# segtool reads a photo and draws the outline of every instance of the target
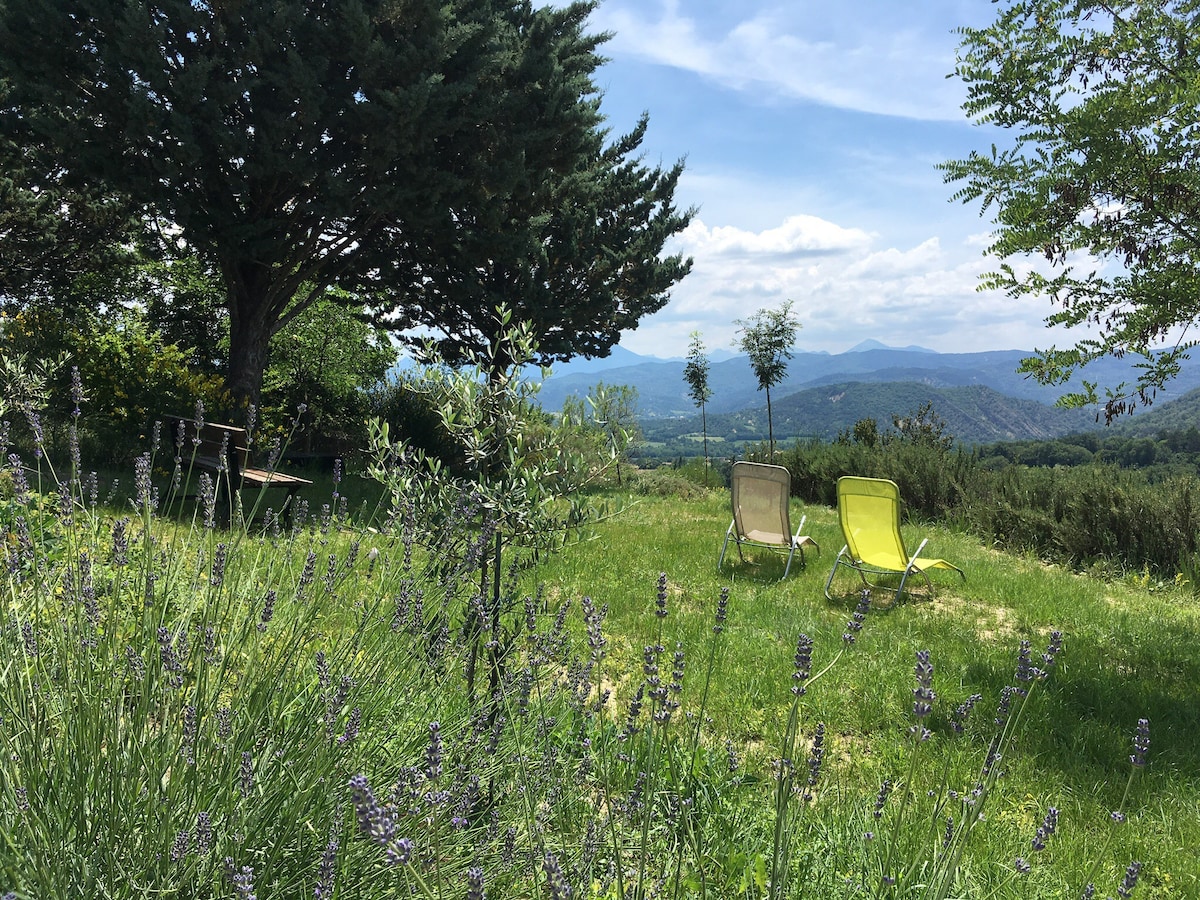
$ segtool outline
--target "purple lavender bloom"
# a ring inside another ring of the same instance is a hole
[[[930,656],[930,651],[927,649],[916,652],[917,661],[914,670],[917,683],[917,688],[913,690],[914,700],[914,715],[918,720],[925,719],[932,711],[932,704],[936,698],[936,693],[932,690],[933,666]]]
[[[892,784],[890,780],[885,779],[882,783],[878,793],[873,813],[874,818],[878,820],[882,817],[882,813],[887,800],[891,792]]]
[[[1017,683],[1027,683],[1035,679],[1036,672],[1031,663],[1031,644],[1029,640],[1022,640],[1019,645],[1017,666],[1015,676]],[[1023,697],[1026,689],[1018,688]]]
[[[1137,884],[1141,869],[1143,864],[1137,860],[1130,863],[1120,886],[1117,889],[1118,896],[1122,898],[1129,898]]]
[[[443,742],[440,733],[440,722],[434,721],[429,724],[430,740],[426,755],[427,759],[427,776],[430,781],[436,781],[442,773],[442,763],[444,751]]]
[[[1110,820],[1117,824],[1123,824],[1126,820],[1125,814],[1119,810],[1115,810],[1110,813]]]
[[[728,587],[722,587],[718,601],[713,631],[716,635],[722,633],[728,616],[728,605],[730,592]]]
[[[543,868],[547,879],[547,883],[551,900],[569,900],[572,891],[566,881],[565,875],[554,853],[546,853],[543,864]]]
[[[176,837],[169,852],[169,857],[172,862],[179,862],[187,856],[191,843],[191,833],[187,828],[177,833]]]
[[[206,811],[201,811],[197,816],[197,823],[195,837],[195,845],[196,853],[200,855],[206,855],[210,848],[213,836],[213,829],[210,814]]]
[[[1063,636],[1061,631],[1053,629],[1050,633],[1050,640],[1046,651],[1042,656],[1042,673],[1044,677],[1053,667],[1059,654],[1062,650]]]
[[[824,750],[825,726],[823,722],[817,724],[808,761],[809,775],[806,789],[803,795],[805,802],[813,799],[812,789],[818,782],[823,760]]]
[[[338,743],[343,745],[352,743],[357,739],[361,722],[361,712],[360,708],[356,706],[351,711],[344,733],[338,739]]]
[[[360,774],[352,777],[349,784],[359,826],[362,833],[385,851],[385,858],[390,865],[404,865],[410,860],[413,849],[412,841],[406,838],[396,838],[396,811],[392,806],[384,807],[379,804],[374,795],[365,776]]]
[[[665,572],[659,574],[657,586],[655,615],[659,618],[665,618],[668,614],[666,603],[667,599],[667,576]]]
[[[1047,839],[1055,833],[1058,821],[1059,811],[1056,807],[1049,807],[1042,823],[1031,842],[1032,850],[1039,852],[1045,849]]]
[[[1016,857],[1014,864],[1014,868],[1019,875],[1026,875],[1030,873],[1031,867],[1028,861],[1021,857]]]
[[[1085,888],[1081,896],[1081,900],[1091,900],[1095,894],[1095,887],[1094,883],[1088,883]]]
[[[481,867],[473,867],[467,870],[467,900],[486,900],[484,885],[483,871]]]
[[[253,786],[253,755],[248,751],[243,751],[240,764],[238,784],[240,793],[243,798],[248,798],[252,792]]]
[[[1129,757],[1131,764],[1138,768],[1144,768],[1146,764],[1146,755],[1150,747],[1149,724],[1148,719],[1142,718],[1138,720],[1137,730],[1133,739],[1134,752]]]
[[[846,631],[842,637],[845,644],[849,646],[855,643],[857,634],[861,632],[870,603],[870,590],[864,589],[860,594],[860,598],[851,619],[847,622]]]
[[[232,857],[227,856],[224,861],[227,876],[233,887],[238,900],[257,900],[254,890],[254,871],[252,866],[246,865],[241,867],[240,871],[236,869]]]
[[[277,596],[275,589],[269,589],[266,594],[264,600],[264,605],[261,613],[260,620],[256,627],[259,632],[265,632],[273,616],[274,608]]]
[[[318,877],[313,896],[315,900],[332,900],[334,894],[336,867],[336,858],[339,844],[336,838],[330,838],[322,855],[321,863],[318,870]]]
[[[793,694],[798,697],[803,695],[806,690],[803,683],[811,676],[811,661],[813,646],[813,640],[802,632],[798,638],[794,658],[794,670],[792,678],[795,683],[791,690]]]
[[[954,731],[958,734],[964,733],[966,720],[974,707],[982,698],[981,694],[976,693],[972,695],[963,703],[959,705],[951,715],[951,725]]]
[[[219,542],[216,546],[209,580],[210,586],[219,588],[222,584],[224,579],[228,547],[224,542]]]

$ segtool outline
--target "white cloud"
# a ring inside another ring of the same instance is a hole
[[[911,118],[961,120],[962,86],[943,77],[953,69],[956,40],[942,20],[927,24],[907,5],[867,3],[821,4],[819,10],[794,7],[750,9],[742,19],[706,28],[717,20],[710,16],[704,22],[681,11],[677,0],[658,3],[608,1],[597,12],[594,24],[615,34],[606,51],[615,56],[624,55],[696,73],[732,89],[810,101],[838,108]]]
[[[678,238],[683,252],[694,255],[800,257],[840,253],[869,245],[871,236],[860,229],[843,227],[811,215],[795,215],[787,218],[780,226],[756,233],[732,226],[720,226],[709,229],[700,219],[696,218]]]
[[[729,227],[710,228],[697,220],[679,240],[683,250],[694,257],[694,271],[676,287],[670,305],[623,338],[622,345],[633,351],[661,356],[683,356],[688,333],[700,329],[709,348],[733,346],[737,320],[792,299],[803,325],[798,346],[837,353],[869,337],[894,345],[920,344],[944,352],[1042,346],[1062,338],[1046,331],[1043,320],[1052,310],[1048,301],[1036,298],[1015,299],[977,290],[981,273],[995,268],[996,261],[979,255],[978,248],[959,245],[951,252],[936,235],[909,247],[876,246],[877,238],[857,228],[846,227],[811,216],[789,216],[781,225],[755,232]]]

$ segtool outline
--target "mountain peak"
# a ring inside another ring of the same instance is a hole
[[[874,339],[867,339],[855,345],[845,352],[850,353],[863,352],[879,350],[899,350],[911,352],[930,353],[936,353],[936,351],[916,345],[911,345],[904,347],[892,347]]]

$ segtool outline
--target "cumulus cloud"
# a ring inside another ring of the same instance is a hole
[[[731,226],[708,227],[699,219],[694,220],[679,238],[684,252],[695,255],[756,257],[769,256],[788,258],[837,254],[868,246],[872,236],[858,228],[846,228],[811,215],[795,215],[787,218],[780,226],[759,232],[754,232]]]
[[[792,299],[803,326],[799,343],[803,348],[839,352],[869,337],[894,345],[921,344],[946,353],[1006,348],[1032,349],[1052,342],[1042,322],[1051,309],[1047,300],[1033,298],[1014,299],[978,290],[980,274],[996,267],[996,261],[980,255],[977,248],[947,247],[934,235],[909,247],[878,246],[878,237],[811,216],[789,216],[781,225],[755,232],[729,227],[710,228],[697,220],[678,240],[678,248],[694,258],[694,271],[676,288],[669,306],[622,339],[627,349],[659,356],[684,355],[688,332],[700,329],[709,348],[733,346],[739,320]]]

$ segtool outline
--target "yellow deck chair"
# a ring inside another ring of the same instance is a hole
[[[807,518],[803,515],[795,534],[791,531],[789,513],[790,487],[790,475],[787,469],[781,466],[740,461],[733,464],[731,476],[731,500],[733,519],[726,533],[718,563],[720,571],[730,541],[734,540],[741,560],[746,561],[741,551],[744,544],[788,551],[787,562],[782,578],[787,578],[795,553],[799,550],[801,566],[804,567],[804,546],[811,546],[819,550],[817,543],[810,537],[799,534]]]
[[[849,476],[839,478],[837,485],[838,512],[846,544],[839,553],[825,585],[825,597],[831,599],[830,588],[840,565],[857,571],[866,587],[892,591],[898,601],[911,574],[920,574],[932,594],[933,586],[928,574],[931,569],[951,569],[965,579],[965,573],[958,567],[942,559],[925,558],[920,556],[929,539],[923,539],[915,554],[908,555],[900,531],[900,496],[898,486],[890,480]],[[877,575],[900,575],[899,585],[893,588],[878,582]]]

